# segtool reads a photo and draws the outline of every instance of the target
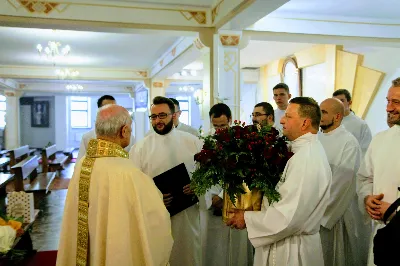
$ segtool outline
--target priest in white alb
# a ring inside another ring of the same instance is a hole
[[[57,259],[57,266],[96,266],[100,265],[109,266],[125,266],[150,265],[165,266],[168,262],[173,243],[169,214],[163,203],[162,196],[152,180],[131,164],[128,153],[122,149],[129,145],[131,133],[131,125],[132,121],[127,110],[117,105],[108,105],[99,109],[95,124],[97,139],[90,140],[86,155],[78,162],[69,186],[65,206]]]
[[[372,237],[374,237],[378,229],[384,227],[382,220],[385,212],[390,205],[399,197],[400,177],[399,150],[400,152],[400,77],[392,82],[392,86],[389,90],[387,96],[387,104],[386,108],[388,125],[392,125],[389,129],[379,133],[374,137],[368,149],[357,175],[357,190],[360,208],[364,213],[367,221],[374,220]],[[368,265],[374,265],[373,261],[372,238],[369,253]]]
[[[208,190],[204,197],[205,201],[204,205],[200,203],[201,225],[203,256],[202,266],[249,266],[253,265],[253,247],[248,239],[246,230],[237,230],[226,226],[222,219],[222,208],[224,192],[221,186],[217,185]],[[210,109],[209,114],[210,120],[213,128],[225,128],[229,127],[232,121],[232,116],[230,108],[225,103],[217,103]]]
[[[329,203],[322,220],[320,233],[323,251],[325,266],[347,266],[366,265],[367,246],[362,243],[357,241],[360,233],[370,234],[362,230],[363,225],[355,222],[361,218],[361,214],[358,210],[356,191],[356,174],[360,166],[361,156],[361,150],[357,139],[341,125],[342,119],[344,115],[344,107],[341,101],[333,97],[322,102],[320,106],[322,114],[320,126],[323,131],[319,133],[318,137],[325,150],[332,172],[332,181],[330,193]]]
[[[342,124],[346,129],[348,131],[354,135],[358,141],[360,145],[362,153],[362,159],[371,141],[372,137],[371,131],[367,123],[362,119],[355,115],[351,109],[352,100],[350,92],[345,89],[340,89],[333,92],[333,97],[339,99],[343,103],[345,108],[345,112],[344,117],[342,121]]]
[[[288,161],[281,179],[277,186],[278,191],[281,196],[280,200],[269,207],[268,200],[264,197],[261,211],[250,211],[236,210],[233,218],[229,220],[227,224],[238,229],[247,228],[249,238],[255,249],[254,265],[263,265],[295,266],[299,265],[316,266],[324,265],[321,243],[319,232],[322,219],[329,201],[331,179],[332,179],[330,167],[323,147],[317,137],[321,115],[320,109],[317,102],[311,98],[305,97],[298,97],[292,99],[281,122],[283,129],[283,133],[292,143],[293,157]]]
[[[182,163],[184,163],[190,176],[194,169],[195,164],[194,159],[194,155],[202,150],[203,143],[198,138],[186,132],[178,130],[173,127],[173,119],[175,115],[174,103],[168,98],[158,96],[153,99],[150,118],[155,133],[150,134],[131,148],[130,154],[133,164],[150,177],[153,178]],[[170,259],[171,266],[196,266],[201,265],[201,251],[199,206],[196,204],[171,217],[172,233],[174,239],[174,243]],[[164,194],[164,203],[168,205],[175,200],[168,194]],[[181,188],[185,194],[189,195],[193,194],[189,184]]]

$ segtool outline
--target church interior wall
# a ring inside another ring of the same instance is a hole
[[[42,101],[49,102],[49,127],[33,127],[31,121],[31,114],[32,116],[31,108],[32,104],[20,104],[20,129],[21,145],[28,145],[33,148],[41,148],[45,147],[49,143],[55,144],[56,134],[57,134],[55,124],[55,100],[54,96],[42,96],[38,97],[33,97],[32,102],[37,102]],[[24,99],[22,97],[22,102]]]

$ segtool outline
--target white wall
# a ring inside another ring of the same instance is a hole
[[[371,129],[373,135],[388,128],[386,121],[386,98],[388,89],[391,87],[391,81],[400,76],[400,48],[374,47],[346,47],[345,45],[344,50],[347,51],[364,55],[364,59],[363,66],[383,72],[386,74],[382,83],[368,112],[365,120]]]
[[[324,99],[331,97],[331,95],[327,95],[326,90],[326,63],[321,63],[323,64],[319,64],[304,68],[302,71],[302,92],[302,96],[311,97],[315,100],[320,104]]]
[[[258,85],[256,84],[249,84],[245,83],[241,85],[240,97],[240,120],[241,122],[245,122],[247,124],[251,124],[252,120],[250,116],[256,103],[261,102],[256,100],[256,97]],[[234,120],[237,118],[233,118]]]
[[[31,127],[31,105],[20,105],[20,124],[21,128],[20,132],[21,140],[21,146],[26,145],[35,148],[42,148],[46,146],[49,142],[53,144],[56,143],[56,137],[55,114],[56,114],[55,107],[55,97],[53,96],[49,97],[43,96],[34,97],[34,101],[49,101],[49,127],[47,128]]]

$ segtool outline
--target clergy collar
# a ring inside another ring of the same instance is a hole
[[[317,139],[317,134],[314,134],[310,132],[298,137],[298,138],[291,142],[292,146],[292,152],[295,153],[303,146],[308,143]]]
[[[88,144],[88,148],[86,153],[86,157],[90,158],[109,157],[116,157],[129,158],[129,154],[119,145],[115,143],[108,141],[100,139],[91,139]]]
[[[340,132],[344,130],[345,129],[343,125],[341,125],[335,129],[331,131],[326,133],[322,132],[321,133],[326,136],[332,135],[338,132]]]

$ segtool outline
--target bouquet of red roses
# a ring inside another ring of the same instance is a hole
[[[203,138],[204,144],[202,151],[194,156],[194,158],[198,165],[192,176],[191,187],[195,194],[200,195],[204,195],[208,189],[217,184],[221,185],[226,191],[233,203],[235,199],[238,195],[246,193],[245,192],[242,184],[246,184],[250,190],[259,189],[268,200],[270,204],[279,201],[280,195],[276,188],[287,162],[293,154],[289,151],[285,137],[280,137],[278,132],[274,127],[257,125],[246,125],[235,119],[234,126],[224,129],[218,129],[215,134]]]

